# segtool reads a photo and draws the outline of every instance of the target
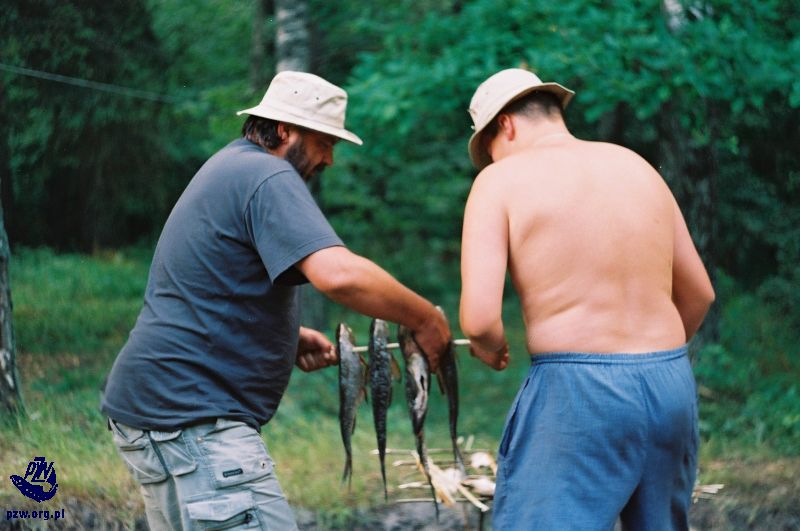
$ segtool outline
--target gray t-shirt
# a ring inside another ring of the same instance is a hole
[[[104,413],[117,421],[142,429],[170,430],[219,418],[242,420],[258,429],[272,417],[287,386],[295,360],[299,330],[298,285],[307,281],[293,264],[322,248],[343,245],[317,206],[300,176],[288,162],[271,155],[244,138],[227,145],[204,164],[184,191],[167,220],[154,253],[142,311],[111,370],[100,407]]]

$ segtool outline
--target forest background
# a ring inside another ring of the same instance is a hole
[[[296,64],[348,89],[347,126],[366,140],[364,146],[337,145],[334,165],[312,186],[318,202],[348,246],[380,263],[399,279],[448,309],[454,328],[459,289],[458,262],[463,205],[475,174],[467,155],[469,97],[480,82],[502,68],[523,66],[578,92],[565,116],[576,137],[619,143],[638,152],[661,172],[676,196],[717,290],[718,300],[692,349],[701,402],[701,482],[727,484],[712,502],[736,525],[757,527],[776,515],[800,525],[800,136],[800,21],[795,0],[538,1],[509,0],[325,1],[124,0],[97,1],[11,0],[0,11],[0,171],[3,217],[11,250],[9,266],[15,336],[3,331],[3,346],[15,347],[26,413],[6,416],[0,438],[0,473],[18,473],[37,451],[58,457],[60,486],[73,500],[92,504],[121,518],[134,518],[140,503],[104,432],[97,406],[97,389],[136,318],[156,237],[172,206],[194,172],[212,154],[238,135],[243,120],[234,111],[257,104],[276,69]],[[335,472],[342,459],[337,426],[335,373],[295,376],[276,420],[265,431],[291,502],[321,512],[332,527],[358,508],[379,502],[369,417],[364,413],[356,443],[364,450],[362,471],[351,495],[339,489]],[[506,290],[514,361],[508,372],[497,376],[462,358],[462,431],[494,449],[502,427],[502,418],[525,371],[523,332],[513,292]],[[337,321],[348,321],[364,340],[368,321],[307,292],[308,322],[330,334]],[[400,399],[394,401],[390,443],[410,448],[410,428]],[[446,442],[444,412],[434,403],[430,438]],[[0,507],[22,500],[7,480],[0,483]]]

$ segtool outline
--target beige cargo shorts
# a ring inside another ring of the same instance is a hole
[[[141,487],[149,526],[153,531],[170,530],[229,530],[252,529],[297,530],[294,514],[287,502],[274,472],[274,466],[263,440],[256,430],[243,422],[221,419],[215,422],[168,432],[140,430],[108,419],[115,445],[131,473]]]

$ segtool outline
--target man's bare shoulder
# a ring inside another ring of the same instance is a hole
[[[523,151],[494,162],[482,170],[476,179],[474,186],[482,190],[490,190],[497,191],[515,189],[519,184],[520,179],[527,180],[535,177],[540,174],[545,176],[549,162],[546,155],[530,151]]]
[[[499,192],[503,188],[504,176],[509,174],[503,169],[503,161],[499,161],[491,164],[480,171],[473,183],[470,194],[490,194]]]

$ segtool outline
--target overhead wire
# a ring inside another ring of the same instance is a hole
[[[173,96],[109,83],[104,83],[86,79],[68,76],[2,63],[0,63],[0,70],[20,75],[42,79],[105,92],[114,93],[131,97],[163,103],[169,103],[173,104],[180,103],[182,100]]]
[[[188,101],[173,95],[144,90],[111,83],[102,82],[76,77],[15,65],[0,63],[0,70],[14,74],[66,84],[83,88],[168,104],[175,104]],[[338,43],[326,43],[323,47],[316,43],[314,61],[318,66],[326,64],[330,59],[345,51],[352,51],[345,45]],[[110,40],[99,36],[94,36],[94,44],[109,52],[119,53],[119,46]],[[131,46],[136,51],[161,53],[164,51],[157,45],[138,41]],[[21,18],[30,22],[34,22],[39,20],[22,15]]]

